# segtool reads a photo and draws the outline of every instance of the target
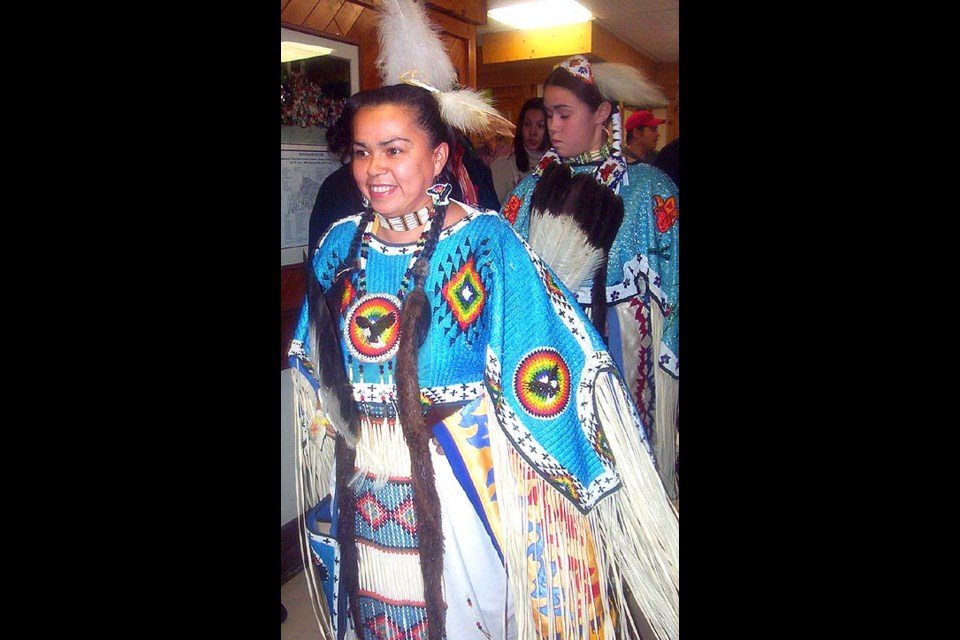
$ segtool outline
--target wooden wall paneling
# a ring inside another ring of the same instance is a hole
[[[630,65],[639,69],[649,78],[653,78],[657,69],[657,63],[628,45],[595,22],[591,22],[592,28],[592,39],[593,47],[589,59],[594,62],[598,61],[622,63]]]
[[[346,2],[346,0],[322,0],[317,3],[315,8],[306,18],[302,25],[322,31],[333,33],[335,32],[331,24],[336,14]],[[344,31],[341,35],[345,34]]]
[[[666,134],[663,145],[679,136],[679,63],[660,63],[657,68],[654,80],[663,90],[670,101],[667,112]]]
[[[344,2],[339,11],[337,11],[331,26],[336,33],[348,33],[352,28],[354,24],[359,17],[361,13],[367,10],[356,4],[349,2]]]
[[[485,25],[487,22],[486,10],[487,12],[487,4],[486,0],[432,0],[425,3],[428,9],[433,9],[439,12],[448,14],[463,21],[476,25]]]
[[[493,88],[491,93],[496,109],[507,119],[516,124],[520,110],[524,102],[529,98],[536,97],[538,88],[536,84],[530,84],[528,85],[522,85]]]
[[[435,22],[441,30],[441,39],[446,46],[452,62],[458,73],[458,79],[462,85],[477,89],[477,64],[476,27],[440,13],[428,11],[431,20]]]
[[[592,50],[592,22],[546,28],[485,33],[483,47],[484,63],[501,63],[560,56],[564,58],[579,54],[589,54]]]
[[[555,56],[555,57],[491,64],[478,63],[477,81],[479,89],[490,89],[500,87],[514,87],[526,85],[538,85],[543,83],[555,65],[565,60],[567,56]],[[483,53],[481,49],[480,56],[482,60]]]
[[[291,0],[280,0],[281,8],[281,14],[286,6],[288,5]]]
[[[281,266],[281,333],[280,337],[281,343],[280,347],[281,351],[281,370],[288,367],[287,353],[299,318],[299,312],[304,300],[306,281],[305,266],[302,262],[297,264]]]
[[[281,9],[281,21],[299,25],[303,25],[305,21],[319,3],[327,4],[331,0],[290,0],[288,4]]]
[[[364,9],[351,28],[351,35],[359,40],[360,82],[360,90],[372,89],[381,86],[379,73],[376,67],[376,60],[379,55],[379,45],[376,24],[379,13],[372,9]]]

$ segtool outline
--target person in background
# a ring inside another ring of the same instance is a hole
[[[487,132],[481,135],[477,135],[473,137],[474,145],[478,154],[481,159],[487,166],[491,166],[494,161],[513,152],[513,147],[514,135],[508,137],[492,132]]]
[[[341,165],[324,179],[318,191],[308,223],[308,255],[314,250],[321,235],[334,221],[346,215],[354,214],[363,209],[361,195],[353,178],[350,164],[349,131],[344,130],[352,115],[349,110],[353,107],[348,99],[339,118],[326,132],[328,150],[340,159]]]
[[[665,123],[665,119],[657,118],[648,110],[640,110],[633,113],[627,120],[625,125],[626,137],[626,144],[623,150],[624,155],[628,158],[628,162],[642,162],[653,164],[657,156],[657,146],[659,139],[659,125]]]
[[[679,178],[680,167],[679,162],[679,136],[665,145],[658,153],[654,165],[668,175],[679,189],[680,185]]]
[[[365,200],[363,212],[336,221],[321,238],[308,272],[307,294],[289,351],[301,438],[298,481],[306,505],[329,505],[334,555],[304,559],[309,582],[322,579],[324,590],[314,590],[324,637],[379,638],[589,640],[623,634],[635,625],[630,593],[661,639],[679,638],[679,521],[660,482],[635,406],[600,336],[572,295],[499,213],[450,199],[450,156],[455,138],[450,119],[466,132],[491,126],[469,90],[459,90],[434,67],[444,50],[440,41],[430,45],[426,9],[411,0],[385,0],[379,20],[383,87],[353,95],[351,170]],[[417,32],[427,59],[392,59],[419,53],[402,35]],[[311,548],[317,534],[307,525]]]
[[[546,125],[546,118],[542,98],[536,97],[524,102],[518,116],[516,133],[513,142],[513,151],[509,155],[493,161],[490,166],[497,195],[501,203],[505,203],[509,194],[524,176],[535,168],[543,154],[550,146],[550,140]]]
[[[451,161],[452,167],[464,197],[463,201],[467,204],[497,211],[500,209],[500,203],[495,190],[490,167],[484,162],[474,147],[468,135],[459,129],[456,133],[456,139]]]
[[[535,170],[518,184],[501,211],[587,309],[593,322],[605,338],[632,393],[655,448],[659,472],[670,499],[677,499],[677,404],[679,388],[679,193],[667,175],[647,163],[626,164],[620,153],[620,116],[617,103],[665,105],[668,100],[635,68],[613,63],[591,64],[584,56],[574,56],[556,67],[544,82],[543,98],[552,145]],[[633,125],[648,121],[648,111],[633,115]]]

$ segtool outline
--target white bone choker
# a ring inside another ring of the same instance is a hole
[[[398,217],[388,218],[377,212],[374,213],[382,226],[395,231],[405,231],[415,229],[424,225],[431,216],[431,212],[428,206],[417,211]]]

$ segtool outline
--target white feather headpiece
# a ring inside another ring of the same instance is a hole
[[[430,22],[424,6],[410,0],[388,0],[382,5],[378,27],[380,54],[376,62],[383,85],[399,84],[407,76],[414,74],[417,81],[431,86],[440,91],[453,90],[457,80],[456,71],[439,37],[439,29]]]
[[[376,62],[383,85],[405,83],[427,89],[437,95],[443,119],[450,125],[467,133],[485,134],[491,132],[510,137],[514,135],[515,125],[498,113],[488,95],[468,88],[458,88],[456,71],[439,36],[439,28],[430,22],[424,5],[411,0],[386,0],[381,9],[378,25],[380,54]]]
[[[597,63],[592,65],[592,70],[597,88],[605,98],[642,108],[656,108],[668,106],[669,101],[663,93],[661,89],[648,80],[639,70],[632,66],[619,63]]]

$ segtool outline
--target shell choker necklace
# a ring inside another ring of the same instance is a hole
[[[389,229],[396,231],[405,231],[415,229],[423,225],[429,220],[432,215],[432,211],[428,205],[419,210],[399,217],[388,218],[377,212],[375,214],[381,225]]]

